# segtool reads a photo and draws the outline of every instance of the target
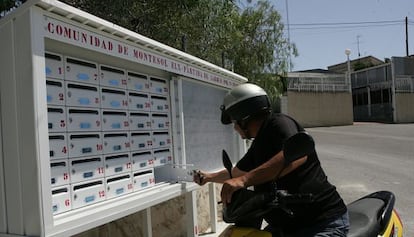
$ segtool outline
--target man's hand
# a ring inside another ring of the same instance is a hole
[[[244,175],[239,177],[227,180],[224,182],[222,187],[221,194],[221,199],[223,203],[223,205],[225,205],[231,202],[231,199],[234,192],[240,189],[245,187],[245,179]]]
[[[193,181],[198,184],[201,185],[203,185],[207,183],[208,182],[207,175],[208,177],[208,173],[203,172],[199,170],[195,170],[193,174]]]
[[[227,170],[225,169],[224,169],[217,172],[210,173],[198,170],[194,170],[193,175],[193,181],[198,184],[201,185],[203,185],[209,182],[222,183],[229,179],[229,175]],[[241,172],[236,169],[236,172],[234,173],[241,175]]]

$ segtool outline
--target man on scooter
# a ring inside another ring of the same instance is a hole
[[[285,140],[297,133],[305,130],[292,118],[283,114],[272,113],[271,106],[266,92],[258,86],[250,83],[245,83],[234,88],[225,95],[223,102],[221,120],[223,124],[233,124],[234,128],[243,139],[254,139],[249,149],[232,170],[232,179],[226,169],[212,173],[200,171],[193,180],[200,185],[210,182],[223,183],[221,194],[223,205],[229,205],[232,200],[232,194],[237,190],[253,186],[255,191],[262,192],[273,192],[276,181],[277,189],[284,190],[292,194],[312,194],[315,200],[310,203],[301,203],[290,206],[293,216],[280,209],[276,209],[265,215],[264,220],[269,224],[265,230],[271,232],[273,236],[306,237],[339,236],[346,236],[349,228],[348,212],[345,204],[334,186],[330,184],[322,168],[316,152],[298,159],[289,164],[285,162],[282,149]],[[257,228],[261,227],[262,217],[242,224]]]

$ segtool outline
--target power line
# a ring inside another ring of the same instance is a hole
[[[394,23],[404,23],[404,20],[395,20],[391,21],[375,21],[357,22],[337,22],[333,23],[329,22],[321,23],[305,23],[289,24],[292,26],[318,26],[341,25],[358,25],[371,24],[375,24]]]
[[[326,29],[347,29],[356,28],[377,27],[384,27],[401,25],[405,24],[405,20],[394,20],[392,21],[376,21],[354,22],[337,22],[333,23],[329,22],[319,23],[302,23],[290,24],[290,30],[305,30]],[[413,21],[410,21],[410,23],[414,23]]]
[[[290,30],[302,30],[327,29],[347,29],[358,28],[377,27],[397,26],[404,24],[405,23],[394,23],[392,24],[388,24],[364,25],[358,25],[350,26],[352,25],[340,26],[321,26],[303,27],[291,27]]]

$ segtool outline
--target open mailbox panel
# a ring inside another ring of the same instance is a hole
[[[226,149],[237,158],[243,149],[242,144],[230,126],[221,126],[219,107],[224,94],[230,88],[247,80],[243,77],[119,27],[57,1],[31,1],[0,21],[0,68],[1,74],[0,101],[0,234],[40,236],[66,236],[78,233],[144,209],[178,196],[195,190],[197,185],[180,182],[189,178],[176,175],[196,168],[212,170],[221,168],[221,150]]]
[[[222,150],[225,149],[228,153],[233,155],[232,159],[240,158],[240,147],[243,146],[235,133],[232,125],[223,125],[220,121],[221,112],[219,109],[222,103],[224,96],[227,91],[212,87],[206,87],[201,84],[186,80],[182,82],[183,98],[184,129],[185,133],[186,162],[189,164],[195,164],[200,168],[206,170],[214,170],[223,168],[222,159]]]

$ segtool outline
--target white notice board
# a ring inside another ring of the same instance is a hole
[[[236,157],[239,153],[239,140],[231,125],[223,125],[220,121],[221,112],[220,111],[220,106],[227,90],[217,87],[207,86],[200,83],[183,80],[182,86],[184,123],[185,138],[186,164],[192,164],[202,170],[215,170],[223,168],[222,161],[222,150],[225,149],[234,161],[240,157]]]

